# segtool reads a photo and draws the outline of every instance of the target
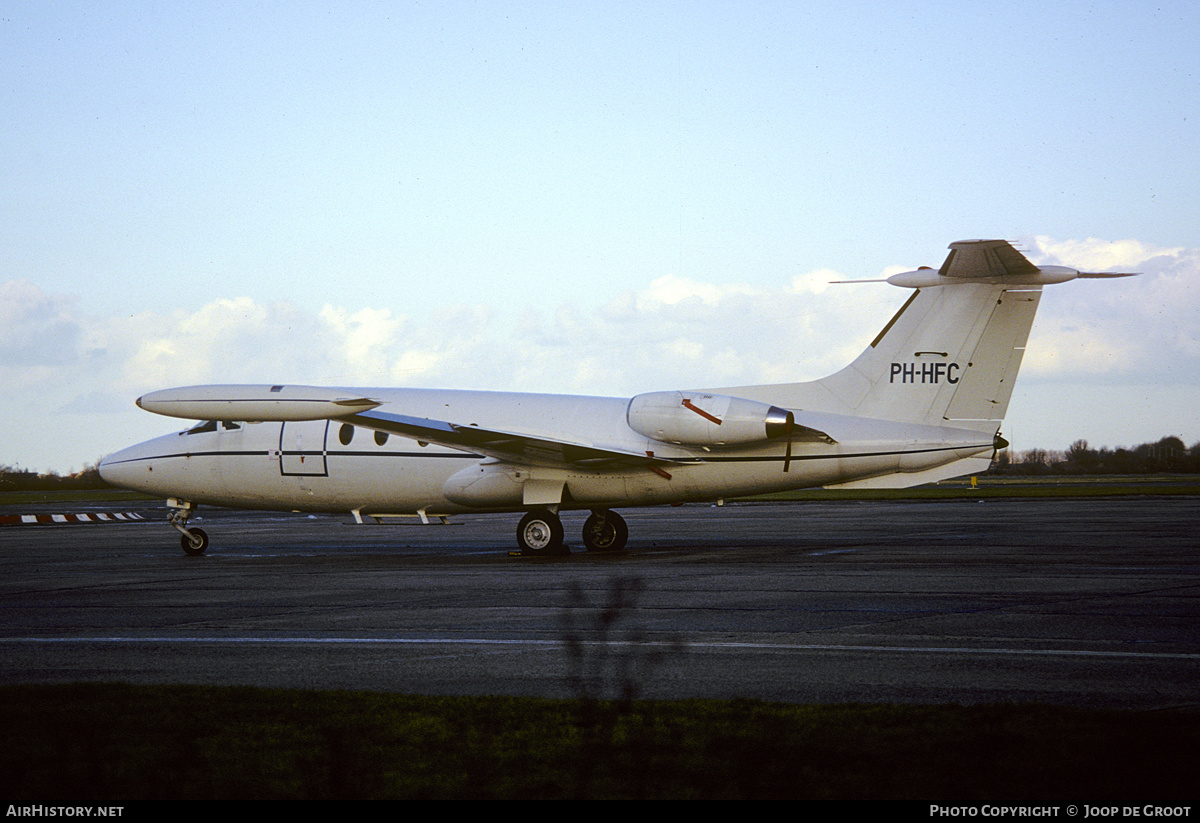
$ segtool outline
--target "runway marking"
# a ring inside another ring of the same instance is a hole
[[[1022,649],[915,646],[870,646],[839,644],[795,644],[713,641],[596,641],[582,640],[579,644],[588,646],[667,647],[682,651],[698,650],[832,651],[937,654],[1088,657],[1099,658],[1200,660],[1200,653],[1136,652],[1059,649]],[[567,646],[567,642],[560,640],[466,638],[462,639],[415,638],[335,638],[301,637],[164,637],[109,636],[105,637],[22,637],[0,638],[0,643],[33,644],[210,644],[285,645],[392,645],[528,646],[546,648]]]
[[[26,515],[6,515],[0,516],[0,526],[40,524],[88,523],[99,522],[125,522],[144,521],[145,517],[135,512],[100,512],[96,513],[82,513]]]

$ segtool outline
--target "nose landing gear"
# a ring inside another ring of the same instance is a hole
[[[199,556],[204,553],[209,543],[209,538],[205,531],[199,528],[188,529],[186,525],[188,520],[195,510],[196,504],[172,498],[167,501],[168,506],[172,509],[167,518],[168,522],[181,533],[181,547],[188,556]]]

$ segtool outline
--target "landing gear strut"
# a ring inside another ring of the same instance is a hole
[[[190,556],[198,556],[204,553],[209,543],[209,538],[205,531],[199,528],[188,529],[186,525],[188,520],[195,510],[195,504],[173,498],[166,501],[172,510],[168,515],[167,521],[181,533],[181,546],[184,552]]]

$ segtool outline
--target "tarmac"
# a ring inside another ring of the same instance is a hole
[[[623,510],[631,532],[626,552],[588,554],[577,537],[586,513],[564,513],[571,555],[543,558],[513,557],[517,514],[488,514],[454,519],[449,525],[356,525],[351,517],[202,509],[192,523],[207,530],[212,544],[204,557],[185,557],[161,504],[95,504],[67,511],[37,506],[0,506],[7,523],[30,515],[123,513],[145,520],[89,517],[0,525],[0,683],[114,682],[237,685],[458,695],[487,694],[553,697],[744,698],[800,703],[1026,703],[1142,709],[1200,706],[1200,498],[1188,496],[1027,499],[992,499],[754,504]]]

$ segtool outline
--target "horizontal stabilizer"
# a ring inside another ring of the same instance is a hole
[[[842,281],[831,281],[837,283],[885,282],[902,287],[916,289],[960,285],[973,283],[1022,287],[1036,287],[1066,282],[1079,278],[1108,278],[1136,276],[1133,272],[1083,272],[1063,266],[1036,266],[1005,240],[966,240],[950,244],[950,252],[939,270],[926,267],[897,274],[881,279]]]

